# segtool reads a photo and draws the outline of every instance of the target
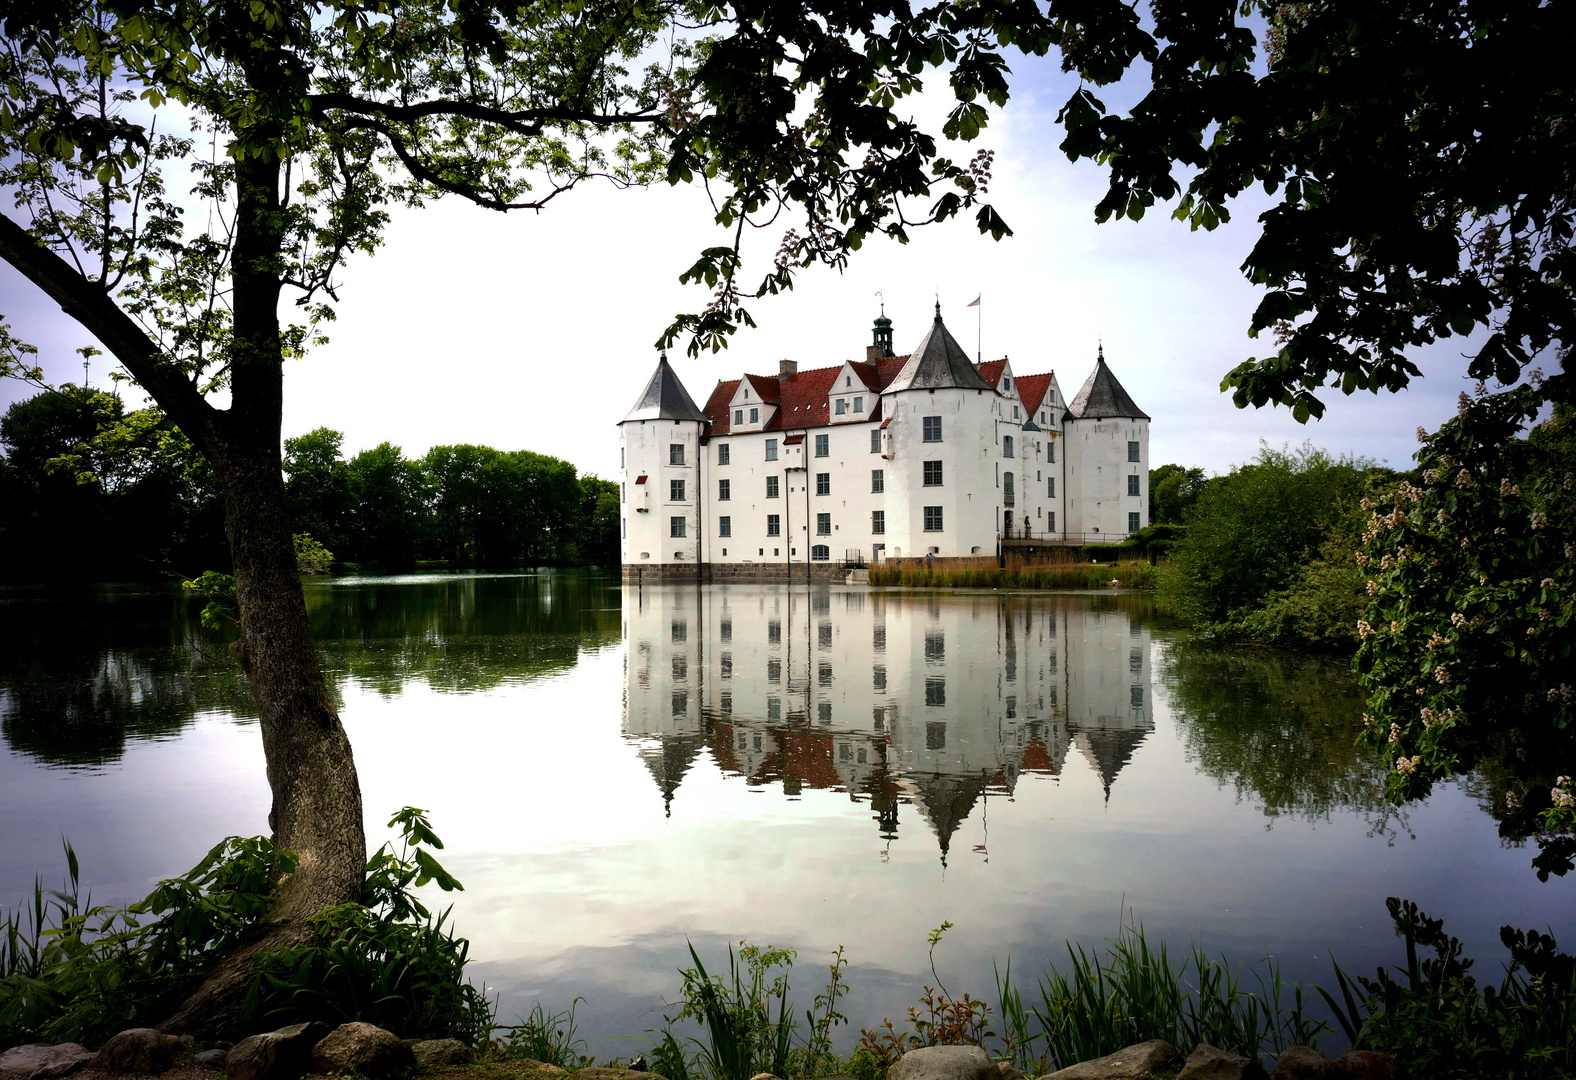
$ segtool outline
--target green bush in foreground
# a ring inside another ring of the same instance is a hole
[[[265,837],[222,840],[189,873],[160,883],[146,898],[125,908],[96,907],[82,892],[77,857],[67,844],[68,877],[62,890],[45,890],[40,882],[24,909],[0,917],[0,1049],[24,1043],[76,1041],[93,1047],[119,1030],[162,1022],[272,908],[274,881],[294,869],[295,854],[275,848]],[[454,1037],[473,1045],[485,1042],[494,1022],[491,1007],[482,993],[462,977],[469,944],[446,928],[447,911],[433,916],[410,890],[433,882],[446,891],[461,888],[428,851],[443,846],[419,809],[405,808],[388,823],[400,827],[402,842],[397,853],[387,844],[368,860],[363,902],[328,909],[317,917],[319,936],[309,945],[261,954],[244,1010],[260,1030],[306,1020],[371,1022],[409,1037]]]

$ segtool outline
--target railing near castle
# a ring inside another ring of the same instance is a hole
[[[1008,525],[1001,538],[1005,542],[1032,540],[1072,546],[1082,546],[1106,544],[1116,544],[1124,542],[1133,534],[1129,533],[1097,532],[1085,532],[1077,533],[1027,529],[1021,526]]]

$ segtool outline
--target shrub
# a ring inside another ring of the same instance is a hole
[[[93,905],[82,893],[77,855],[66,845],[68,876],[61,891],[45,891],[40,882],[25,909],[0,917],[0,1048],[32,1041],[97,1043],[127,1026],[153,1026],[165,1018],[272,908],[277,877],[294,869],[295,855],[262,838],[228,838],[215,846],[191,872],[160,883],[145,899],[121,909]],[[262,954],[243,1010],[261,1028],[309,1020],[370,1022],[408,1036],[457,1038],[474,1045],[485,1041],[494,1021],[486,996],[462,977],[469,944],[446,928],[447,910],[434,917],[410,890],[432,882],[446,891],[461,888],[427,850],[443,846],[419,809],[405,808],[389,822],[402,830],[399,852],[386,845],[368,860],[363,902],[330,908],[317,915],[318,938],[309,944]]]

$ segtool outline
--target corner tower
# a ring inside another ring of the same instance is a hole
[[[621,555],[625,582],[651,576],[654,581],[694,578],[702,561],[704,491],[702,439],[708,422],[673,371],[664,351],[650,380],[632,409],[620,423],[621,495]]]
[[[1101,345],[1098,351],[1096,368],[1067,409],[1064,419],[1068,495],[1067,532],[1082,535],[1088,542],[1119,541],[1149,524],[1148,502],[1149,468],[1149,417],[1136,404],[1107,366]]]

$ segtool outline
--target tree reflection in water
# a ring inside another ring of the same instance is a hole
[[[1259,805],[1270,822],[1284,815],[1303,820],[1326,820],[1343,808],[1358,811],[1369,819],[1371,835],[1407,830],[1406,815],[1384,800],[1384,764],[1354,742],[1362,727],[1363,697],[1345,660],[1241,648],[1180,636],[1161,651],[1158,664],[1188,756],[1202,772],[1235,789],[1238,797]]]

